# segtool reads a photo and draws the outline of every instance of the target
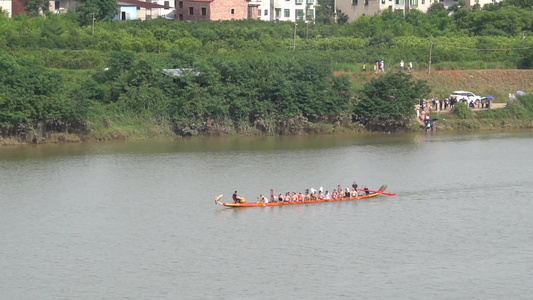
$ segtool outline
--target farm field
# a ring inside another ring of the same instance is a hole
[[[428,75],[427,71],[421,72],[413,72],[414,79],[420,79],[427,80],[433,91],[435,97],[446,98],[452,91],[459,90],[467,90],[482,96],[490,95],[494,95],[494,102],[506,102],[508,98],[508,94],[521,90],[525,92],[533,92],[533,70],[505,69],[507,70],[498,69],[494,70],[439,70],[433,71]]]
[[[463,90],[470,91],[481,96],[494,95],[494,103],[505,103],[508,99],[509,93],[515,93],[520,90],[529,93],[533,93],[533,70],[529,69],[525,70],[521,69],[484,69],[482,70],[432,70],[429,75],[427,70],[421,71],[414,71],[411,74],[415,80],[421,79],[427,81],[432,90],[431,97],[435,97],[440,99],[448,97],[452,91]],[[368,72],[363,74],[369,82],[373,77],[379,76]],[[349,72],[336,71],[335,75],[345,74]],[[356,78],[361,79],[358,74]]]

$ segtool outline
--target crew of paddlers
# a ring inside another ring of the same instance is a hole
[[[332,191],[326,190],[325,193],[322,187],[317,190],[313,189],[315,188],[307,189],[304,193],[300,192],[288,192],[284,194],[281,193],[276,197],[273,193],[269,199],[261,194],[260,193],[258,203],[279,202],[296,202],[301,201],[301,202],[321,200],[337,200],[343,198],[358,198],[358,196],[364,194],[368,195],[370,192],[367,186],[363,186],[363,189],[358,189],[358,184],[354,181],[351,188],[347,188],[343,191],[340,187],[332,189]],[[236,202],[234,197],[234,203],[239,203],[241,202]]]

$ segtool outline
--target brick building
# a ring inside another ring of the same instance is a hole
[[[256,18],[258,14],[256,5],[249,5],[249,1],[245,0],[176,0],[176,19],[181,21],[216,20],[236,20]]]

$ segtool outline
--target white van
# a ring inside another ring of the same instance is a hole
[[[466,98],[468,103],[475,102],[477,99],[477,101],[481,101],[481,96],[475,95],[474,93],[467,91],[455,91],[451,94],[450,95],[450,99],[455,98],[458,100],[456,101],[460,101]]]

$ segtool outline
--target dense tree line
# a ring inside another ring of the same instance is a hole
[[[409,76],[397,73],[383,76],[362,87],[346,76],[333,76],[333,66],[370,64],[379,56],[387,61],[412,60],[422,65],[427,59],[429,43],[433,42],[433,64],[443,66],[477,61],[488,64],[527,68],[533,68],[533,40],[523,37],[522,32],[530,33],[533,26],[533,12],[526,0],[486,5],[483,10],[445,9],[441,4],[434,4],[426,15],[413,9],[405,15],[400,11],[385,11],[379,16],[365,16],[345,25],[298,22],[294,36],[295,24],[287,22],[276,23],[250,20],[217,22],[181,22],[162,20],[122,22],[96,21],[94,36],[91,26],[84,26],[82,10],[61,15],[49,14],[44,17],[18,16],[12,19],[0,15],[0,120],[2,135],[14,135],[29,129],[83,132],[91,122],[96,122],[103,117],[116,115],[147,118],[160,122],[169,122],[178,134],[203,134],[230,129],[247,130],[254,127],[270,134],[298,132],[315,123],[346,124],[356,121],[372,129],[387,130],[404,127],[414,112],[410,108],[415,100],[430,92],[424,82],[412,82]],[[162,71],[166,69],[179,69],[183,71],[178,77]],[[405,87],[401,93],[398,86]]]

